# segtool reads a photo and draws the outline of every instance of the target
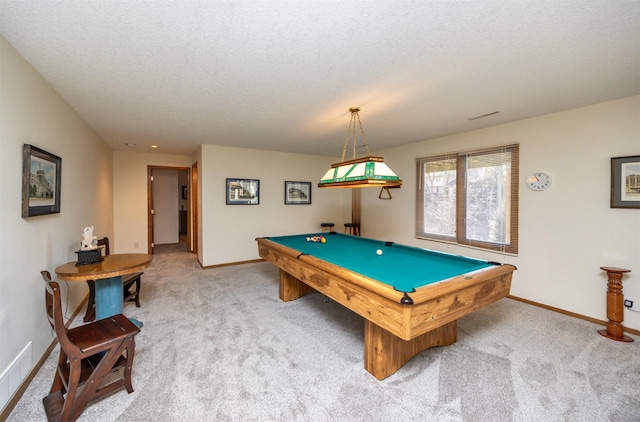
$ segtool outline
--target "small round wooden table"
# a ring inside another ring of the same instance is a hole
[[[607,272],[608,279],[607,302],[607,318],[609,319],[606,330],[597,330],[601,335],[613,340],[625,342],[633,342],[632,338],[624,334],[624,329],[622,324],[624,307],[623,305],[622,282],[622,277],[624,273],[630,272],[630,270],[622,268],[610,267],[602,266],[601,269]]]
[[[54,269],[59,279],[70,281],[76,281],[95,280],[96,321],[110,316],[123,313],[123,291],[122,276],[140,271],[149,266],[153,258],[150,254],[112,254],[104,257],[103,261],[97,263],[78,265],[74,261],[64,264]],[[142,327],[142,322],[131,319],[137,326]]]

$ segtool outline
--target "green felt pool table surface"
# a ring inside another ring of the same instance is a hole
[[[323,260],[389,285],[400,292],[412,292],[416,288],[482,269],[495,264],[477,259],[367,238],[333,232],[333,233],[316,233],[285,236],[267,237],[272,241],[297,251]],[[306,241],[313,236],[324,236],[326,243]],[[382,251],[382,255],[377,255],[377,249]]]

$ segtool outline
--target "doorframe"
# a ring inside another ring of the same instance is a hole
[[[153,248],[154,244],[153,240],[154,226],[154,221],[153,217],[154,213],[153,206],[153,189],[152,176],[153,170],[166,169],[180,171],[186,171],[187,175],[188,190],[187,209],[187,250],[191,252],[191,232],[190,227],[193,227],[190,223],[190,200],[189,200],[192,190],[189,182],[191,179],[191,171],[190,167],[173,166],[169,166],[147,165],[147,201],[148,237],[148,254],[153,255]]]
[[[190,204],[191,216],[188,220],[188,240],[191,239],[189,243],[189,251],[197,255],[199,250],[198,243],[198,235],[199,227],[198,218],[199,214],[198,209],[198,163],[196,160],[191,167],[191,182],[188,196]]]

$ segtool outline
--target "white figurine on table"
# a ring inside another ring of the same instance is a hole
[[[93,232],[94,226],[86,227],[85,226],[83,235],[84,237],[81,243],[81,250],[92,250],[97,248],[97,237],[93,236]]]

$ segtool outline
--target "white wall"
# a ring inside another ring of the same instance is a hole
[[[110,236],[112,232],[112,176],[113,168],[111,151],[39,74],[0,35],[0,182],[0,337],[0,375],[29,341],[33,342],[32,367],[40,358],[53,339],[44,310],[44,285],[39,270],[49,270],[55,278],[55,267],[75,259],[85,226],[94,225],[97,233]],[[61,213],[22,219],[21,211],[22,147],[24,143],[32,144],[62,158],[61,171]],[[63,298],[68,301],[69,317],[89,291],[84,282],[62,282]],[[4,400],[0,400],[0,408],[4,405]]]
[[[606,321],[606,274],[598,268],[606,265],[626,268],[633,271],[622,278],[624,295],[640,301],[640,209],[611,209],[609,205],[610,191],[610,157],[640,155],[640,96],[624,99],[558,113],[377,152],[385,157],[385,161],[403,180],[403,187],[392,191],[393,199],[388,201],[377,200],[377,192],[362,192],[362,231],[365,236],[515,264],[518,269],[514,274],[511,294],[540,303]],[[503,145],[520,143],[519,255],[514,257],[415,238],[416,158],[456,151]],[[554,180],[550,189],[535,193],[525,186],[526,176],[535,171],[548,171]],[[624,326],[640,330],[640,313],[624,310]]]
[[[173,155],[154,153],[114,151],[114,160],[114,227],[113,253],[148,253],[147,247],[148,241],[148,222],[147,213],[148,205],[147,178],[148,166],[190,167],[194,161],[191,157],[182,155]]]
[[[255,259],[259,258],[255,239],[259,237],[320,231],[320,222],[332,221],[338,228],[350,220],[351,191],[347,189],[318,189],[316,183],[334,161],[329,157],[325,157],[204,145],[201,150],[200,180],[201,184],[201,207],[200,211],[202,232],[199,259],[204,266]],[[226,178],[260,179],[260,205],[226,205]],[[304,181],[312,183],[312,205],[284,205],[284,181]]]

